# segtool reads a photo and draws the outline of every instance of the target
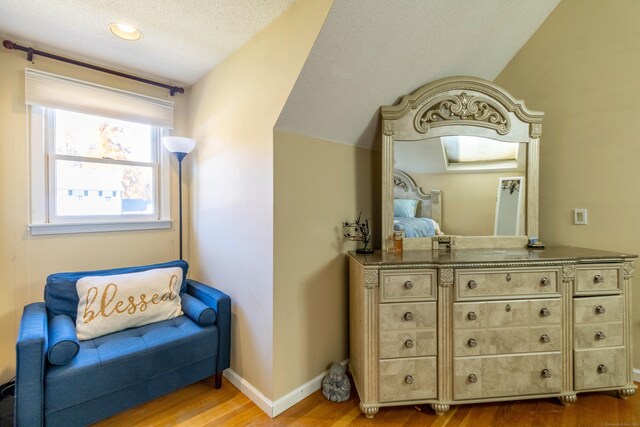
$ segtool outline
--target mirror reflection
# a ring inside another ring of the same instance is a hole
[[[494,235],[499,236],[521,235],[524,234],[524,216],[523,201],[524,177],[505,177],[499,179],[495,218]]]
[[[507,142],[472,136],[443,136],[415,141],[394,140],[394,230],[403,230],[406,238],[431,236],[441,234],[468,236],[501,236],[524,235],[526,188],[525,181],[527,144]]]

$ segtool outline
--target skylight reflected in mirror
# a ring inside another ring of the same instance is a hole
[[[449,164],[457,164],[487,162],[517,162],[518,148],[520,144],[508,143],[480,137],[468,136],[446,136],[441,138],[442,143],[446,158]]]

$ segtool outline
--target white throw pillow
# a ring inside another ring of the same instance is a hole
[[[76,286],[79,300],[76,323],[76,329],[79,340],[87,340],[125,329],[174,318],[181,315],[181,300],[179,294],[181,286],[183,271],[178,267],[154,269],[140,272],[106,276],[89,276],[79,279]]]

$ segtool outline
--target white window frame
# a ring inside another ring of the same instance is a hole
[[[154,151],[157,157],[157,167],[154,175],[157,204],[157,212],[152,215],[85,216],[63,217],[54,215],[55,209],[55,185],[53,181],[56,158],[61,159],[65,157],[54,153],[54,131],[49,124],[53,122],[46,114],[55,108],[47,108],[35,105],[28,105],[30,152],[30,220],[29,227],[32,235],[79,233],[117,231],[160,229],[170,228],[172,224],[170,216],[170,154],[161,146],[161,137],[169,134],[167,129],[157,128]],[[110,160],[104,163],[118,164],[123,162]],[[90,161],[100,163],[101,159],[90,159]],[[124,162],[129,165],[137,162]]]

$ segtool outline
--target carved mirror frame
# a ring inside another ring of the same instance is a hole
[[[526,198],[526,236],[443,236],[404,239],[404,249],[437,249],[439,241],[448,241],[451,248],[505,248],[524,247],[529,236],[538,236],[538,189],[539,167],[539,144],[544,113],[528,110],[523,101],[516,99],[503,89],[489,81],[473,77],[451,77],[432,82],[401,98],[396,105],[381,107],[383,160],[382,181],[382,240],[383,250],[388,249],[393,232],[394,162],[394,141],[410,141],[450,135],[477,136],[508,142],[527,143]],[[442,197],[445,205],[447,195],[443,193]],[[446,233],[446,222],[443,227]]]

